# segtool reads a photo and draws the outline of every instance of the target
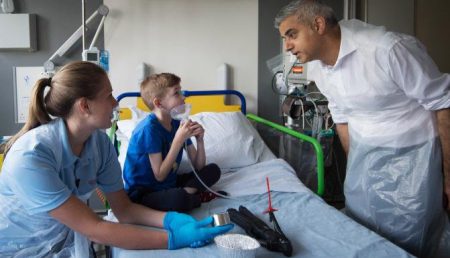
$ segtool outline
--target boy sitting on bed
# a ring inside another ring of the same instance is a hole
[[[183,147],[187,142],[187,153],[198,175],[207,186],[211,186],[219,180],[221,171],[216,164],[209,164],[205,166],[204,129],[199,123],[189,120],[181,122],[171,118],[170,110],[184,103],[184,97],[181,93],[180,78],[174,74],[166,73],[151,75],[142,82],[140,87],[142,100],[153,111],[146,118],[137,125],[131,137],[126,157],[123,174],[125,189],[132,201],[155,209],[167,211],[188,211],[200,206],[201,202],[208,201],[216,197],[212,193],[206,192],[204,187],[198,180],[192,172],[178,175],[177,171],[182,158]],[[194,135],[196,139],[197,150],[190,139]]]

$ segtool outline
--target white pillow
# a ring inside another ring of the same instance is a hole
[[[207,163],[215,163],[222,169],[230,169],[243,167],[255,164],[255,163],[275,158],[258,133],[242,112],[205,112],[190,116],[191,120],[196,121],[202,125],[205,130],[205,136],[204,136],[206,160]],[[138,114],[133,111],[133,118],[128,120],[122,120],[118,121],[117,139],[122,143],[119,152],[119,161],[123,168],[129,141],[132,133],[137,124],[148,114]],[[183,173],[191,171],[186,153],[184,151],[183,156],[178,172]],[[195,146],[196,145],[195,138],[191,138]]]
[[[129,143],[132,133],[135,128],[149,113],[141,110],[134,106],[127,106],[131,111],[132,117],[131,119],[121,120],[117,121],[117,128],[116,135],[117,139],[120,143],[120,146],[118,159],[123,169]]]
[[[132,118],[131,119],[121,120],[117,121],[117,124],[118,128],[117,132],[128,139],[129,140],[133,131],[139,122],[140,122],[150,113],[141,110],[134,106],[128,106],[128,107],[131,111]]]
[[[237,168],[251,165],[257,163],[264,151],[267,147],[255,129],[245,116],[240,112],[223,112],[219,113],[211,112],[203,112],[190,117],[191,120],[196,121],[202,125],[205,130],[205,134],[204,138],[206,158],[207,163],[216,163],[221,169]]]

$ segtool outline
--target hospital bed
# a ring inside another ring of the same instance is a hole
[[[200,123],[205,129],[205,145],[207,161],[217,163],[222,170],[222,176],[218,183],[211,188],[226,191],[232,199],[219,198],[203,204],[200,208],[193,210],[190,214],[199,219],[232,208],[238,209],[241,204],[270,226],[268,215],[262,212],[268,207],[268,196],[265,179],[269,177],[271,193],[272,206],[277,209],[275,215],[282,230],[291,242],[293,249],[292,257],[411,257],[409,254],[382,237],[360,225],[323,201],[320,196],[323,192],[323,158],[320,145],[314,139],[251,114],[245,114],[245,98],[238,91],[185,91],[186,102],[193,105],[191,119]],[[298,140],[316,146],[318,185],[315,193],[301,182],[292,168],[286,161],[275,157],[252,125],[252,120],[298,138]],[[115,247],[111,248],[111,256],[116,258],[131,257],[218,257],[218,248],[214,243],[201,248],[186,248],[178,250],[127,250]],[[121,119],[117,123],[117,131],[114,126],[110,133],[116,142],[120,142],[119,151],[119,160],[123,163],[129,137],[133,129],[146,114],[142,109],[146,107],[138,98],[138,104],[121,110]],[[255,257],[284,257],[282,253],[272,252],[260,246]],[[226,105],[224,95],[232,94],[239,97],[242,105]],[[185,155],[179,169],[181,173],[190,171]],[[119,101],[125,97],[139,97],[139,93],[127,93],[119,96]],[[235,226],[231,233],[245,233],[242,228]],[[108,219],[115,220],[111,213]]]

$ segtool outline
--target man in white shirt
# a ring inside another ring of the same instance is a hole
[[[443,205],[449,208],[450,179],[450,75],[441,73],[428,55],[423,45],[412,36],[386,31],[384,27],[378,27],[355,20],[337,22],[332,9],[316,0],[301,0],[292,3],[282,9],[275,19],[275,24],[284,40],[286,50],[295,55],[302,64],[308,62],[308,78],[314,80],[322,93],[328,98],[330,110],[343,146],[348,155],[347,172],[344,190],[346,201],[346,214],[417,256],[440,255],[443,245],[437,251],[440,241],[449,242],[450,226]]]

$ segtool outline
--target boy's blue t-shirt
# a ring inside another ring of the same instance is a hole
[[[123,177],[125,184],[125,190],[129,191],[137,186],[145,187],[157,191],[176,187],[177,171],[182,158],[182,154],[183,150],[181,149],[171,170],[165,180],[161,182],[157,181],[152,170],[149,158],[149,154],[161,153],[163,161],[166,158],[177,130],[181,122],[173,119],[171,122],[172,130],[170,131],[164,128],[158,120],[153,112],[137,125],[132,134],[129,144],[123,172]],[[193,144],[189,138],[187,142],[188,145]]]

